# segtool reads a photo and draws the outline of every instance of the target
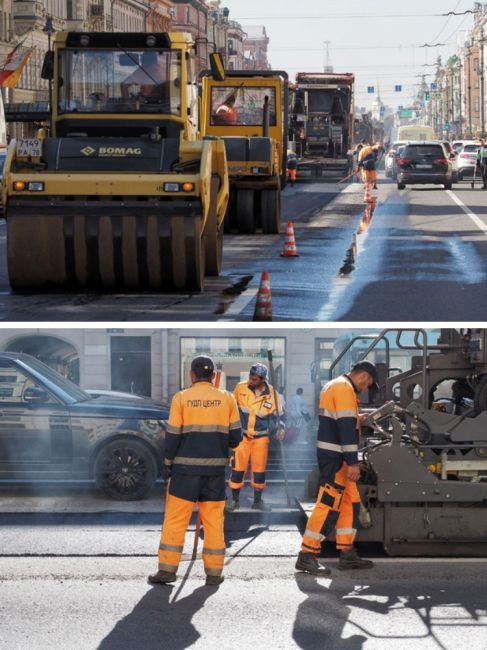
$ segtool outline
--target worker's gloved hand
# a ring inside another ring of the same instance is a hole
[[[285,433],[284,429],[279,429],[275,436],[275,439],[278,441],[283,441],[285,437]]]
[[[173,464],[169,465],[164,464],[163,466],[162,473],[164,480],[168,482],[171,477],[172,471],[172,465]]]
[[[347,475],[349,480],[356,482],[359,480],[360,476],[360,468],[359,464],[355,464],[357,465],[350,465],[348,468],[348,475]]]

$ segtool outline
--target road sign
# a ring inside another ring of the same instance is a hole
[[[402,90],[402,85],[396,85],[394,86],[395,92],[401,92]]]
[[[437,90],[437,83],[435,82],[431,82],[430,87],[431,90]]]
[[[367,87],[367,91],[369,94],[373,94],[374,92],[374,86],[369,86]]]
[[[408,118],[412,117],[412,111],[411,109],[407,109],[405,110],[401,110],[399,114],[401,118]]]

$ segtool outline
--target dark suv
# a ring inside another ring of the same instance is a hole
[[[452,164],[450,157],[441,142],[408,142],[405,146],[400,157],[397,162],[397,185],[398,189],[404,189],[406,185],[419,184],[442,184],[445,189],[451,189],[452,185]]]
[[[0,353],[0,480],[13,479],[17,481],[48,479],[66,480],[95,479],[97,486],[115,500],[132,500],[144,498],[154,485],[160,468],[168,409],[151,401],[100,397],[94,398],[45,364],[27,354]]]

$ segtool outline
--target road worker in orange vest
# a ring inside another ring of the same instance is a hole
[[[270,437],[274,436],[279,441],[284,439],[284,422],[285,418],[279,396],[272,386],[267,382],[268,370],[264,364],[257,363],[251,367],[248,380],[241,382],[235,387],[234,394],[239,410],[242,426],[243,438],[235,453],[229,486],[232,490],[232,500],[227,506],[227,511],[232,512],[240,508],[240,490],[244,485],[246,473],[250,462],[251,468],[251,484],[254,489],[254,496],[253,509],[264,511],[272,510],[262,499],[262,492],[266,486],[265,474],[268,456]]]
[[[206,356],[197,356],[191,363],[191,387],[176,394],[172,400],[165,441],[165,467],[170,477],[159,552],[159,570],[147,580],[152,584],[164,584],[174,582],[183,549],[185,536],[195,504],[199,506],[204,532],[203,559],[207,585],[216,586],[223,581],[222,573],[225,555],[224,529],[225,483],[225,469],[228,463],[229,448],[235,448],[241,441],[241,426],[237,406],[231,393],[215,387],[212,383],[215,376],[213,360]]]
[[[320,552],[322,542],[336,528],[336,546],[340,553],[338,568],[343,570],[369,568],[374,565],[371,561],[360,558],[353,546],[358,526],[361,501],[357,485],[360,475],[358,456],[359,426],[358,394],[372,387],[377,388],[377,369],[372,362],[364,360],[354,365],[350,372],[327,383],[320,394],[319,423],[317,446],[317,455],[320,472],[320,487],[317,500],[303,537],[301,549],[295,566],[297,570],[320,576],[330,576],[330,570],[320,565],[317,559]]]
[[[358,155],[358,165],[362,170],[363,180],[364,184],[370,183],[374,189],[377,189],[377,179],[376,164],[379,152],[380,144],[373,145],[373,146],[366,144],[360,151]]]

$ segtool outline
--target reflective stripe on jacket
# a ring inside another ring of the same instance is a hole
[[[349,465],[358,464],[358,402],[356,390],[350,378],[344,375],[327,383],[320,394],[318,439],[317,444],[317,454],[319,463],[325,462],[331,458],[343,460]]]
[[[238,406],[244,435],[250,438],[262,436],[269,436],[269,416],[276,414],[275,392],[272,386],[266,383],[264,392],[261,396],[257,397],[255,393],[249,386],[247,381],[238,383],[234,390],[234,396]],[[279,395],[277,393],[278,407],[278,411],[281,421],[285,421]]]
[[[177,393],[172,400],[165,441],[165,464],[172,466],[174,473],[197,475],[206,475],[225,474],[229,447],[234,448],[240,443],[242,435],[237,406],[231,393],[214,387],[210,382],[196,382],[192,387]]]

